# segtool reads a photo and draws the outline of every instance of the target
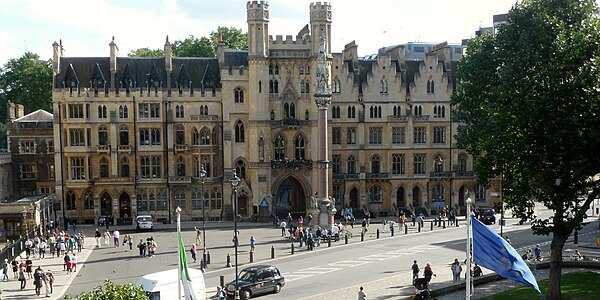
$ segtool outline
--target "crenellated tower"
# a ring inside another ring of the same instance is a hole
[[[326,37],[326,56],[331,56],[331,29],[332,17],[331,4],[328,2],[317,2],[310,4],[310,24],[312,39],[312,55],[317,56],[319,53],[320,46],[319,39],[322,35]]]
[[[248,40],[248,55],[251,57],[267,57],[269,52],[269,37],[268,33],[269,13],[269,5],[267,1],[248,1],[247,6]]]

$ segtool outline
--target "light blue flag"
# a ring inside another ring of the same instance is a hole
[[[473,261],[481,266],[494,271],[499,275],[505,278],[526,284],[532,287],[540,293],[541,293],[536,280],[530,269],[513,247],[495,232],[472,216],[473,246]]]

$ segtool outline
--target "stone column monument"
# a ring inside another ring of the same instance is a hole
[[[320,46],[316,64],[316,83],[314,89],[314,97],[318,110],[318,137],[317,141],[318,149],[317,155],[318,181],[317,193],[311,202],[314,224],[324,226],[332,225],[334,221],[334,216],[336,212],[335,206],[328,194],[329,189],[328,184],[329,176],[328,145],[327,128],[328,106],[331,104],[332,92],[329,82],[329,69],[327,60],[326,39],[324,35],[320,36]]]

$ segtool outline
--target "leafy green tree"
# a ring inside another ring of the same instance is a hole
[[[219,36],[222,36],[223,38],[224,47],[228,49],[246,50],[248,49],[247,40],[247,34],[242,32],[242,30],[234,27],[228,27],[219,26],[216,31],[211,32],[210,37],[215,50],[218,43]]]
[[[211,57],[215,56],[215,49],[209,38],[205,37],[197,38],[191,35],[186,38],[182,40],[177,40],[173,42],[172,47],[173,55],[180,57]]]
[[[68,295],[64,297],[64,300],[108,300],[106,299],[115,300],[147,300],[148,298],[144,290],[141,286],[136,286],[130,283],[125,284],[121,285],[110,282],[110,280],[106,279],[104,285],[99,285],[95,287],[92,291],[88,292],[83,292],[75,298]]]
[[[458,88],[452,98],[455,111],[455,119],[463,124],[457,135],[459,145],[476,157],[476,169],[480,183],[485,184],[488,178],[502,178],[502,199],[522,221],[532,219],[532,230],[539,235],[552,235],[548,299],[561,299],[560,282],[563,246],[574,230],[580,229],[584,217],[592,202],[600,193],[600,161],[595,150],[600,144],[600,47],[600,25],[596,3],[592,0],[524,0],[514,6],[508,15],[508,20],[495,35],[486,35],[469,41],[466,55],[459,64],[457,74]],[[555,213],[548,219],[536,218],[529,206],[532,199],[541,202]]]
[[[129,57],[163,57],[164,55],[164,51],[160,49],[140,48],[135,50],[131,50],[128,54]]]

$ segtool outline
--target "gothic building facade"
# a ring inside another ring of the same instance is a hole
[[[182,58],[172,56],[168,37],[164,47],[165,56],[158,58],[119,57],[116,42],[111,40],[109,57],[66,57],[61,42],[53,45],[54,88],[53,92],[54,132],[57,198],[64,203],[65,216],[90,223],[102,216],[111,216],[116,222],[140,214],[150,214],[159,220],[170,221],[175,207],[181,207],[183,220],[199,220],[205,214],[211,221],[233,216],[230,179],[233,169],[242,180],[237,193],[238,214],[249,217],[306,213],[317,187],[317,108],[314,101],[315,68],[320,36],[325,38],[333,96],[329,111],[329,186],[337,207],[349,206],[382,215],[395,214],[401,208],[431,213],[441,204],[460,210],[469,195],[479,203],[487,203],[486,190],[475,185],[471,157],[457,148],[453,136],[458,126],[452,122],[450,96],[454,87],[454,71],[461,54],[460,45],[407,44],[383,48],[375,55],[359,58],[354,42],[347,44],[341,53],[331,53],[332,12],[330,3],[312,3],[309,8],[310,22],[294,36],[269,36],[269,3],[261,1],[247,2],[248,50],[229,50],[218,44],[216,58]]]

